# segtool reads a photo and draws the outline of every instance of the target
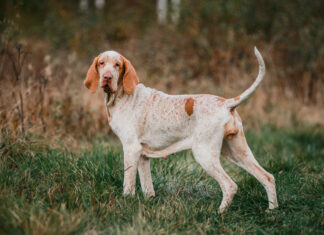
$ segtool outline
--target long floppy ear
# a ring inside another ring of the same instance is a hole
[[[128,94],[132,94],[134,91],[136,87],[139,82],[136,72],[130,61],[123,57],[122,58],[123,62],[125,71],[124,70],[123,83],[123,87],[124,91]]]
[[[89,67],[86,78],[84,81],[84,85],[93,93],[95,93],[98,87],[99,78],[99,74],[97,69],[97,65],[98,61],[100,55],[93,60],[93,61],[92,65]]]

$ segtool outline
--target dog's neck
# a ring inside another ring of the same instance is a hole
[[[128,97],[129,95],[124,92],[123,86],[119,86],[116,92],[112,93],[109,94],[109,93],[104,92],[104,99],[107,113],[108,121],[110,122],[112,118],[114,111],[115,110],[118,110],[118,108],[116,109],[116,108],[120,103],[124,103],[121,101],[124,99],[128,99]]]
[[[106,93],[104,93],[106,110],[109,123],[116,112],[120,112],[120,110],[124,110],[125,109],[127,105],[129,105],[133,104],[137,100],[139,96],[138,93],[143,91],[143,89],[147,91],[145,92],[140,97],[144,100],[146,100],[145,96],[148,96],[151,89],[146,87],[143,84],[139,83],[136,88],[132,94],[128,94],[124,91],[123,86],[120,86],[114,94],[113,92],[110,96]]]
[[[122,97],[125,93],[122,87],[118,87],[117,91],[113,93],[108,93],[104,92],[104,95],[105,99],[104,97],[105,104],[107,108],[108,109],[113,106],[114,106],[118,99],[121,99]]]

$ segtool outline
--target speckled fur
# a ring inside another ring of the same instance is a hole
[[[108,61],[99,71],[100,77],[108,70],[113,74],[114,78],[113,84],[118,84],[112,95],[105,98],[109,123],[112,130],[119,138],[123,146],[124,156],[124,195],[135,194],[136,172],[138,168],[143,193],[149,196],[155,196],[150,170],[150,158],[160,158],[183,150],[192,149],[196,161],[219,183],[223,193],[223,199],[219,208],[220,213],[230,204],[238,187],[223,169],[220,163],[220,157],[221,153],[229,160],[247,171],[257,178],[266,189],[269,201],[269,210],[278,206],[275,186],[274,177],[263,169],[255,159],[246,141],[241,120],[235,108],[240,103],[240,99],[247,99],[254,91],[262,80],[264,74],[260,73],[255,83],[245,92],[233,99],[227,99],[211,95],[169,95],[151,88],[146,87],[142,84],[138,84],[132,94],[126,94],[119,79],[122,79],[122,70],[116,72],[112,63],[123,58],[118,53],[109,51],[101,54],[99,60]],[[263,60],[257,54],[261,73]],[[188,100],[192,109],[188,113]]]

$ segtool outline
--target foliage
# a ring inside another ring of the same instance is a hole
[[[323,47],[322,42],[324,37],[323,24],[323,16],[321,10],[324,6],[322,1],[293,0],[285,1],[269,1],[265,0],[241,1],[236,0],[218,1],[202,0],[204,1],[182,0],[181,19],[178,26],[179,31],[173,33],[179,33],[184,36],[201,37],[201,40],[206,40],[209,54],[215,47],[234,47],[237,42],[236,38],[246,39],[242,42],[247,44],[246,40],[264,40],[268,43],[273,42],[276,48],[284,58],[279,62],[289,66],[298,66],[299,71],[316,69],[321,58],[323,60]],[[17,23],[21,28],[23,35],[51,40],[55,47],[75,48],[80,47],[93,51],[98,48],[91,48],[91,44],[97,46],[103,41],[118,42],[146,34],[151,27],[156,27],[155,17],[155,1],[130,1],[110,1],[102,11],[96,11],[92,8],[86,12],[79,11],[78,1],[33,1],[19,0],[5,3],[3,7],[5,11],[4,19],[18,18]]]
[[[106,116],[101,97],[90,96],[83,87],[82,81],[93,58],[101,51],[109,49],[117,50],[131,60],[144,84],[169,93],[209,93],[229,98],[237,95],[251,84],[256,68],[256,61],[252,51],[254,44],[258,46],[266,62],[267,76],[260,89],[240,112],[249,125],[262,125],[269,122],[285,126],[306,121],[317,124],[323,124],[323,83],[324,39],[323,20],[320,10],[322,6],[321,1],[236,1],[202,1],[182,0],[179,25],[156,25],[155,1],[110,1],[103,10],[96,10],[93,6],[87,11],[81,11],[78,7],[78,1],[36,1],[17,0],[1,2],[0,27],[0,128],[53,135],[70,135],[90,138],[94,133],[107,134]],[[19,62],[18,47],[27,55],[23,63]],[[19,79],[16,77],[19,66]]]
[[[97,10],[91,5],[88,11],[79,11],[77,0],[67,1],[12,0],[0,2],[0,233],[58,234],[83,233],[140,233],[292,233],[315,234],[323,233],[323,200],[324,132],[322,126],[301,128],[302,122],[323,123],[323,110],[324,38],[323,1],[290,0],[284,1],[253,0],[249,1],[228,0],[214,1],[182,0],[179,24],[156,25],[156,1],[124,0],[109,0],[103,10]],[[81,84],[92,58],[101,51],[113,48],[130,58],[143,82],[147,85],[170,93],[209,93],[230,97],[245,89],[251,81],[251,73],[255,71],[255,59],[251,51],[254,45],[258,46],[266,61],[268,77],[260,89],[239,112],[247,126],[261,126],[266,122],[295,129],[277,129],[269,126],[256,133],[248,132],[247,137],[251,147],[261,165],[274,174],[277,183],[280,209],[266,213],[267,201],[263,187],[252,177],[223,160],[223,165],[240,187],[229,210],[223,215],[216,214],[221,198],[221,192],[218,185],[195,163],[189,151],[170,156],[166,159],[152,159],[153,180],[157,196],[152,199],[144,199],[138,181],[136,197],[122,197],[123,171],[121,148],[111,147],[112,137],[101,138],[109,132],[101,94],[92,97]],[[64,146],[64,150],[49,146],[57,141]],[[84,146],[92,142],[94,148],[84,150]],[[71,147],[74,137],[78,142]]]
[[[190,152],[185,152],[170,156],[166,159],[153,159],[151,166],[156,197],[151,199],[145,199],[140,191],[140,185],[137,181],[137,192],[135,198],[122,196],[123,172],[121,148],[105,148],[102,141],[93,144],[93,148],[79,154],[51,148],[45,145],[35,144],[34,138],[28,137],[26,141],[12,139],[7,133],[2,133],[0,147],[0,233],[54,234],[89,233],[135,233],[142,234],[175,233],[268,233],[285,234],[289,233],[314,234],[323,233],[323,200],[324,131],[311,129],[287,130],[265,127],[259,132],[247,132],[247,138],[252,150],[261,165],[275,176],[280,208],[271,212],[265,212],[268,204],[264,189],[252,176],[223,160],[224,169],[231,175],[238,185],[239,189],[228,211],[223,216],[216,213],[221,199],[221,191],[217,183],[202,170],[194,160]]]

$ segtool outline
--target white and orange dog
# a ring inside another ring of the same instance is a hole
[[[105,51],[95,58],[88,71],[84,84],[91,92],[95,92],[99,85],[103,89],[109,124],[114,133],[118,136],[123,146],[124,156],[124,185],[123,191],[124,195],[134,194],[137,168],[139,172],[141,186],[144,193],[149,196],[155,196],[150,169],[150,158],[160,158],[184,150],[191,149],[195,159],[207,173],[219,183],[224,197],[218,210],[222,213],[231,202],[237,190],[237,186],[223,169],[220,163],[220,154],[223,154],[226,158],[251,174],[265,187],[269,202],[269,210],[278,207],[274,177],[262,168],[255,159],[245,139],[241,120],[235,108],[252,95],[263,79],[265,72],[264,60],[259,52],[255,47],[255,54],[259,63],[259,73],[254,84],[239,96],[229,99],[207,94],[197,95],[169,95],[157,90],[146,87],[140,83],[132,64],[125,57],[114,51]]]

